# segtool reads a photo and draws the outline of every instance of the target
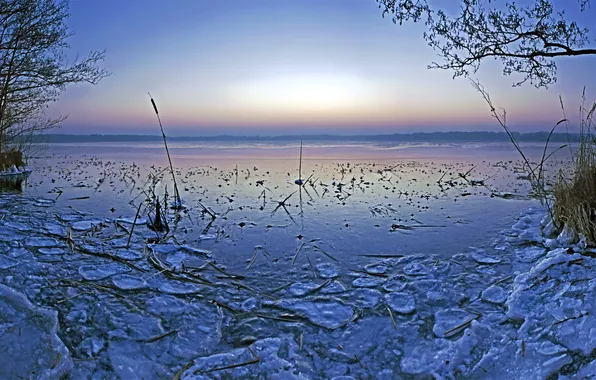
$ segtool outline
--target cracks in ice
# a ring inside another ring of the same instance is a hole
[[[229,273],[216,260],[219,253],[171,244],[142,246],[144,224],[138,224],[130,249],[108,240],[109,223],[95,223],[87,216],[66,216],[57,222],[36,222],[16,213],[19,218],[0,225],[0,237],[10,242],[0,256],[4,284],[23,290],[33,302],[52,306],[59,311],[59,334],[75,359],[74,366],[72,377],[170,377],[180,370],[182,378],[200,378],[214,369],[235,377],[281,376],[331,377],[349,374],[354,377],[403,377],[407,375],[428,375],[440,377],[542,378],[554,374],[593,374],[596,325],[592,303],[580,301],[596,297],[596,287],[592,286],[593,259],[564,249],[549,249],[536,243],[540,234],[539,212],[522,217],[499,250],[479,250],[445,259],[420,255],[372,262],[357,271],[346,270],[341,264],[318,260],[307,270],[282,279],[265,269],[252,279]],[[64,239],[68,226],[78,234],[74,251]],[[47,201],[35,200],[28,205],[46,211]],[[260,358],[258,364],[249,364],[253,358],[247,346]],[[47,256],[60,261],[42,262]]]

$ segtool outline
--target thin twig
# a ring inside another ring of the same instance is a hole
[[[140,202],[138,207],[130,232],[127,242],[126,249],[129,249],[130,245],[130,243],[134,229],[142,204],[142,202]]]

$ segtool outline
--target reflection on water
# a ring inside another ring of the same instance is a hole
[[[513,147],[491,144],[448,146],[410,146],[387,150],[376,144],[335,144],[331,147],[305,143],[302,167],[303,186],[297,186],[295,182],[299,175],[299,142],[294,147],[287,143],[263,145],[257,149],[241,144],[191,147],[175,143],[170,149],[182,198],[188,208],[179,221],[177,235],[178,241],[226,254],[220,259],[232,268],[244,267],[258,245],[277,256],[299,254],[298,261],[320,254],[321,250],[342,260],[360,264],[366,255],[421,254],[451,255],[474,246],[489,245],[518,213],[535,203],[528,199],[529,182],[523,179],[522,163]],[[155,190],[161,196],[172,191],[171,177],[163,175],[168,166],[165,151],[158,144],[129,144],[125,146],[56,144],[48,150],[50,156],[32,161],[34,170],[24,195],[57,200],[54,206],[68,214],[73,210],[100,218],[133,218],[144,195],[149,174],[163,173]],[[528,157],[539,156],[542,152],[538,147],[527,146]],[[499,196],[503,193],[512,193],[508,201]],[[211,235],[215,238],[207,241],[200,235]],[[142,208],[140,217],[148,217]],[[205,213],[203,207],[217,217]]]
[[[342,146],[335,150],[305,146],[305,159],[299,171],[298,148],[260,149],[237,159],[238,151],[220,150],[215,158],[200,149],[172,149],[179,188],[187,209],[179,213],[168,212],[172,229],[170,244],[146,244],[157,236],[147,225],[147,213],[137,215],[150,174],[158,178],[154,192],[161,196],[172,187],[164,151],[133,148],[53,147],[55,155],[36,160],[23,196],[0,196],[0,241],[0,254],[4,278],[14,288],[23,290],[32,302],[58,309],[61,337],[75,360],[73,378],[104,378],[123,377],[174,378],[188,369],[188,377],[213,376],[236,378],[269,378],[276,368],[290,368],[280,378],[302,375],[325,379],[350,373],[355,378],[397,378],[449,371],[444,377],[483,378],[485,358],[517,358],[518,344],[508,338],[527,331],[504,313],[504,297],[520,286],[514,276],[546,253],[543,245],[527,246],[540,232],[541,210],[526,215],[510,230],[514,217],[537,202],[528,198],[529,184],[517,155],[494,147],[408,148],[392,152],[361,146]],[[523,289],[533,288],[531,277]],[[537,367],[530,361],[528,373]]]

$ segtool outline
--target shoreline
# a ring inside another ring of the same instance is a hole
[[[71,376],[91,376],[84,352],[113,367],[124,349],[132,356],[118,365],[120,375],[149,378],[183,370],[181,378],[202,378],[200,373],[250,360],[250,351],[227,343],[228,349],[217,355],[224,348],[229,325],[239,312],[262,316],[256,319],[286,328],[275,336],[251,336],[247,332],[234,335],[251,348],[261,361],[224,371],[237,377],[273,375],[309,378],[342,376],[341,372],[350,369],[357,377],[367,375],[380,378],[406,375],[431,375],[447,378],[462,376],[485,378],[545,378],[560,371],[577,375],[596,374],[596,366],[589,356],[596,346],[594,335],[596,323],[589,303],[577,303],[579,295],[589,300],[596,291],[589,283],[595,264],[580,244],[570,245],[567,233],[547,242],[543,232],[546,222],[543,210],[529,210],[511,227],[500,257],[478,251],[457,254],[435,265],[429,257],[413,256],[375,260],[361,268],[362,273],[347,271],[352,284],[348,286],[339,267],[331,260],[314,262],[318,280],[295,281],[273,300],[248,290],[239,298],[224,287],[211,296],[207,286],[179,281],[189,276],[180,264],[190,260],[207,262],[218,258],[210,253],[168,244],[150,247],[151,257],[170,271],[176,279],[151,275],[153,265],[147,265],[142,246],[135,243],[129,251],[116,248],[122,240],[115,240],[113,255],[93,244],[81,245],[82,251],[70,253],[64,239],[67,225],[77,225],[81,235],[94,226],[89,217],[59,225],[39,222],[34,228],[10,219],[14,216],[8,213],[0,226],[0,234],[6,241],[12,232],[18,237],[2,263],[3,272],[27,264],[34,273],[36,267],[71,266],[74,261],[100,260],[94,265],[76,265],[72,268],[89,284],[110,284],[116,293],[130,296],[138,291],[159,294],[147,307],[178,326],[172,329],[148,325],[132,335],[116,331],[92,334],[81,329],[81,307],[88,308],[85,296],[70,282],[68,297],[51,291],[40,298],[45,291],[25,281],[19,286],[14,274],[2,280],[34,297],[34,303],[57,303],[61,315],[58,333],[76,359],[63,355],[60,368],[74,368]],[[178,314],[187,308],[212,317],[199,335],[206,343],[205,351],[184,354],[188,323]],[[178,365],[162,367],[159,360],[149,366],[141,340],[158,339],[158,345],[150,350],[167,350]],[[120,298],[94,287],[86,287],[102,300],[113,306],[109,313],[128,315],[129,328],[137,329],[134,315],[118,306]],[[202,279],[214,283],[238,281],[227,278],[217,280],[216,272],[200,274]],[[71,334],[65,334],[65,328],[83,331],[83,341],[74,346]],[[51,201],[29,200],[32,209],[47,210]],[[326,342],[333,336],[340,337],[342,349],[331,348]],[[149,274],[139,277],[122,263],[130,263]],[[494,268],[504,264],[512,266],[510,272],[495,272]],[[375,342],[361,340],[361,335],[374,333]],[[302,325],[300,334],[292,333],[294,324]],[[348,359],[352,351],[360,360]],[[471,281],[468,289],[459,282]],[[289,320],[277,323],[272,317]],[[417,331],[415,338],[405,331]],[[276,317],[281,310],[286,317]],[[459,299],[460,305],[450,303]]]

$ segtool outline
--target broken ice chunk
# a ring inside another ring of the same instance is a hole
[[[387,269],[388,269],[386,265],[379,263],[375,264],[370,264],[365,266],[366,273],[367,272],[371,274],[382,274],[386,273]]]
[[[365,277],[359,277],[352,282],[352,286],[362,288],[366,288],[375,287],[383,283],[383,279],[381,278]]]
[[[319,276],[326,279],[330,278],[334,278],[338,276],[339,272],[338,268],[334,265],[330,263],[321,263],[317,265],[316,264],[316,268],[319,273]]]
[[[40,248],[38,249],[39,253],[40,253],[44,255],[60,255],[64,254],[64,250],[60,248]]]
[[[492,257],[488,255],[483,251],[475,251],[471,256],[477,263],[482,264],[496,264],[501,262],[501,260],[497,258]]]
[[[8,257],[7,257],[4,255],[0,255],[0,269],[8,269],[13,267],[19,264],[19,261],[15,259]]]
[[[144,279],[140,277],[124,274],[123,274],[112,277],[112,283],[120,289],[125,290],[134,290],[138,289],[147,288],[148,285]]]
[[[40,247],[47,248],[52,247],[56,247],[60,244],[59,243],[56,239],[52,238],[43,237],[39,237],[33,236],[35,237],[30,237],[26,240],[25,244],[29,247],[39,248]]]
[[[303,296],[310,293],[311,292],[319,287],[319,285],[313,282],[309,282],[307,283],[295,283],[290,286],[288,290],[293,296]]]
[[[500,304],[504,303],[507,299],[508,294],[501,286],[493,285],[486,289],[482,293],[482,299],[488,302],[496,304]]]
[[[403,271],[406,275],[417,276],[425,275],[429,273],[429,269],[424,265],[419,263],[411,263],[404,266]]]
[[[83,232],[90,231],[97,227],[101,225],[102,221],[100,220],[90,220],[88,221],[81,221],[72,223],[71,228],[75,231]]]
[[[104,279],[116,274],[120,274],[125,273],[130,271],[130,268],[120,264],[116,263],[108,263],[110,264],[96,265],[84,265],[79,268],[79,273],[84,279],[89,281],[100,280]]]
[[[415,309],[415,299],[411,294],[397,292],[393,292],[385,295],[385,302],[390,308],[396,312],[403,314],[407,314],[412,313]]]
[[[354,311],[351,307],[344,304],[337,300],[331,299],[301,300],[296,300],[288,299],[278,301],[277,306],[283,309],[289,310],[303,315],[310,320],[310,322],[318,326],[330,329],[336,329],[346,324],[352,319]]]
[[[395,276],[386,280],[384,284],[383,285],[383,289],[389,292],[397,292],[401,291],[406,287],[407,283],[407,278],[403,276]]]
[[[177,281],[168,281],[159,285],[159,290],[164,293],[176,295],[183,295],[199,293],[201,292],[202,288],[194,284]]]

